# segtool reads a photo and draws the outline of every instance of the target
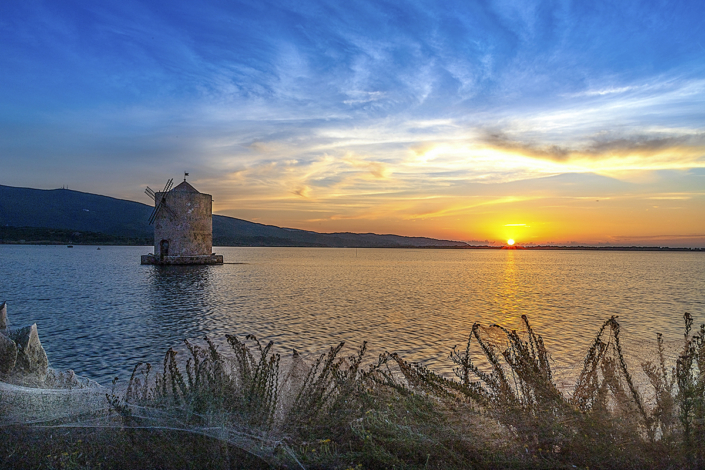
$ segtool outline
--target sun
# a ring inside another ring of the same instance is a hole
[[[515,241],[512,239],[508,239],[507,241],[507,245],[511,246],[514,245]]]

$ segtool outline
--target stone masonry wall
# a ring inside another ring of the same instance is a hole
[[[193,192],[173,190],[167,194],[166,205],[174,212],[175,217],[167,210],[161,209],[154,223],[155,230],[154,235],[154,255],[161,256],[161,240],[169,241],[168,256],[207,256],[212,254],[212,195]],[[162,193],[157,193],[157,197],[161,198]]]

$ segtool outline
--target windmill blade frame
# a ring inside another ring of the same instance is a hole
[[[162,205],[162,209],[166,210],[172,217],[177,217],[176,213],[164,202]]]
[[[151,192],[155,201],[155,207],[150,216],[149,221],[149,225],[153,224],[158,214],[162,207],[169,212],[172,216],[177,216],[166,204],[166,199],[168,192],[172,189],[173,185],[173,178],[170,178],[165,185],[163,190],[160,193],[156,193],[148,187],[144,192],[151,196]],[[157,202],[157,194],[161,194],[161,199]]]
[[[152,225],[154,222],[158,213],[161,208],[161,200],[155,207],[151,214],[149,219],[148,221],[149,225]]]

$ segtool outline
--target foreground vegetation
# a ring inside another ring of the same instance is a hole
[[[186,342],[190,357],[183,363],[172,349],[166,353],[162,369],[155,374],[150,365],[137,365],[125,392],[107,394],[113,419],[96,427],[74,422],[69,427],[7,426],[0,447],[0,465],[7,467],[64,468],[440,468],[705,468],[705,324],[693,333],[693,318],[686,312],[683,346],[675,365],[667,363],[663,339],[659,334],[654,345],[657,359],[639,364],[649,383],[639,390],[625,360],[620,339],[620,325],[614,317],[606,321],[596,334],[574,388],[568,394],[557,387],[542,338],[534,332],[525,316],[521,333],[494,326],[501,338],[491,340],[483,326],[473,325],[466,347],[450,352],[457,378],[450,380],[418,364],[408,363],[396,354],[384,354],[371,364],[365,361],[365,344],[349,358],[342,355],[343,343],[308,364],[296,352],[285,367],[271,344],[263,345],[255,338],[227,336],[228,348],[219,348],[207,338],[202,345]]]

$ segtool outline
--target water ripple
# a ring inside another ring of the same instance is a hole
[[[602,321],[617,314],[623,326],[626,346],[637,352],[653,346],[656,331],[675,341],[682,333],[682,313],[689,310],[701,322],[705,316],[705,256],[699,253],[441,250],[328,249],[300,248],[220,248],[227,261],[246,263],[217,266],[171,267],[139,266],[139,258],[148,248],[124,247],[76,247],[70,251],[62,246],[1,246],[0,300],[8,300],[10,320],[15,325],[36,322],[53,368],[73,368],[78,373],[106,383],[116,374],[124,378],[138,361],[160,363],[165,350],[188,338],[223,338],[225,334],[256,334],[260,339],[276,341],[279,352],[302,351],[311,355],[344,340],[353,348],[368,340],[372,355],[386,350],[399,352],[409,360],[419,361],[450,375],[449,351],[455,345],[464,345],[473,322],[519,328],[521,314],[527,314],[535,329],[543,335],[558,367],[568,369],[579,363]]]

